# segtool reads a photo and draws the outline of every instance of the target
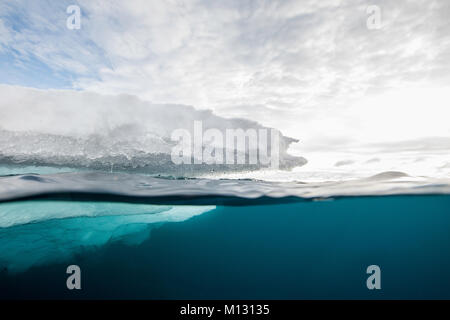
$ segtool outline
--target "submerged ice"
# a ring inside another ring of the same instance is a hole
[[[120,241],[130,245],[138,245],[150,236],[151,229],[164,223],[171,222],[179,222],[215,209],[215,206],[166,206],[122,203],[88,202],[36,201],[24,201],[12,203],[0,203],[0,270],[6,270],[13,273],[23,271],[31,267],[68,261],[77,254],[85,250],[93,250],[98,247],[116,241]]]

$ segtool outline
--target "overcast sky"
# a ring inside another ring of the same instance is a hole
[[[246,118],[280,129],[285,134],[301,140],[297,147],[301,151],[358,149],[370,144],[384,150],[395,148],[416,148],[420,142],[424,153],[433,148],[443,151],[450,149],[450,87],[450,0],[347,0],[248,1],[244,0],[162,1],[137,0],[117,1],[19,1],[0,0],[0,83],[39,88],[84,90],[107,94],[127,93],[152,102],[190,105],[200,109],[211,109],[221,116]],[[78,31],[66,28],[67,7],[73,3],[81,7],[81,27]],[[366,22],[372,15],[366,9],[374,4],[381,9],[380,28],[369,29]],[[436,137],[439,143],[430,146],[429,141]]]

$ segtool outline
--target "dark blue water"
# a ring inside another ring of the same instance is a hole
[[[184,299],[333,299],[351,298],[363,299],[450,298],[450,196],[445,195],[354,197],[323,201],[312,201],[244,206],[221,206],[183,221],[171,222],[129,224],[132,228],[107,241],[86,245],[77,237],[85,237],[92,225],[86,222],[96,218],[80,217],[42,221],[0,229],[0,248],[17,248],[21,240],[25,249],[32,242],[41,244],[42,259],[36,264],[15,270],[10,266],[26,264],[27,252],[19,249],[20,260],[1,252],[4,266],[0,274],[0,298],[7,298]],[[82,289],[70,291],[66,287],[66,267],[71,264],[78,264],[82,271]],[[381,267],[381,290],[368,290],[366,286],[366,267],[374,264]],[[58,238],[65,249],[68,245],[64,235],[78,248],[65,256],[63,249],[58,255]],[[66,230],[54,238],[54,230]],[[37,234],[42,236],[39,241],[32,237]],[[36,258],[30,251],[28,256]],[[49,244],[41,239],[51,240]]]

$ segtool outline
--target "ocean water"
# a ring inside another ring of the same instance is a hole
[[[76,172],[66,173],[11,175],[0,177],[0,299],[38,298],[89,299],[224,299],[413,299],[450,298],[450,200],[449,185],[446,181],[413,178],[398,172],[389,172],[364,179],[340,182],[309,183],[291,182],[278,183],[254,180],[175,179],[129,174]],[[78,265],[81,269],[81,290],[68,290],[66,285],[68,265]],[[368,265],[378,265],[381,270],[381,290],[367,290]]]

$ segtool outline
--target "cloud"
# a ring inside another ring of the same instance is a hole
[[[343,161],[339,161],[335,163],[335,167],[338,167],[350,165],[355,163],[355,161],[351,160],[341,160]]]
[[[445,76],[437,70],[449,69],[446,58],[450,52],[448,15],[450,6],[444,1],[376,1],[382,10],[383,29],[372,31],[366,28],[366,1],[321,1],[319,5],[313,1],[199,1],[152,1],[135,0],[102,2],[90,1],[78,1],[82,11],[82,29],[75,31],[65,29],[65,8],[69,1],[49,2],[22,1],[1,7],[4,18],[19,15],[24,22],[19,31],[11,30],[15,42],[10,47],[25,56],[33,55],[54,68],[66,70],[75,74],[73,84],[76,88],[93,90],[105,93],[129,93],[154,102],[182,103],[226,111],[226,107],[232,105],[258,104],[277,109],[281,104],[294,110],[322,106],[345,105],[351,99],[364,95],[366,91],[375,92],[398,86],[417,83],[432,75],[438,83],[444,83]]]
[[[443,106],[450,98],[445,93],[450,87],[450,2],[443,0],[406,0],[398,1],[378,0],[373,3],[362,0],[287,1],[251,0],[212,1],[206,0],[178,1],[114,0],[106,2],[83,0],[78,1],[82,14],[81,30],[68,30],[65,26],[67,15],[64,9],[74,1],[41,1],[22,0],[0,4],[0,54],[8,54],[21,67],[10,71],[25,76],[0,78],[3,83],[22,85],[27,75],[37,77],[38,72],[27,74],[39,62],[57,74],[53,77],[61,80],[61,87],[107,94],[129,94],[154,103],[193,105],[197,108],[211,109],[220,116],[249,118],[271,127],[282,128],[287,135],[301,139],[300,153],[333,150],[358,150],[368,144],[391,143],[449,135],[442,122],[450,116]],[[366,7],[372,3],[381,8],[381,30],[368,30]],[[412,97],[414,92],[427,92],[416,103]],[[426,111],[433,102],[439,106]],[[47,87],[56,87],[53,80]]]

